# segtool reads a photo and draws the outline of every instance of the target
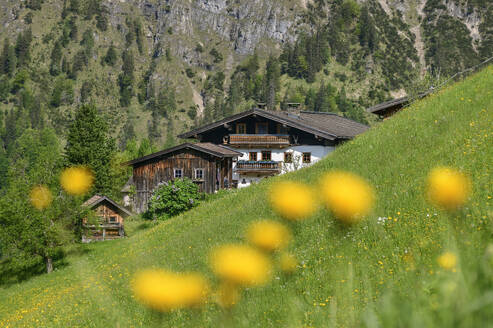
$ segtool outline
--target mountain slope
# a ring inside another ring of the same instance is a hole
[[[157,326],[158,320],[132,299],[129,285],[135,271],[148,267],[162,267],[180,271],[199,270],[212,277],[207,265],[207,255],[211,247],[227,242],[241,241],[246,224],[255,219],[276,217],[265,202],[265,194],[272,182],[288,179],[316,185],[321,175],[331,169],[340,168],[358,173],[369,180],[376,190],[378,199],[374,213],[363,223],[352,229],[341,229],[325,211],[321,211],[311,220],[298,225],[295,230],[296,238],[291,248],[302,262],[295,276],[275,278],[267,287],[245,291],[242,302],[233,310],[235,326],[248,327],[324,327],[331,323],[337,326],[394,326],[398,323],[403,326],[485,326],[492,318],[490,307],[493,279],[491,264],[491,246],[484,252],[491,240],[493,201],[491,164],[493,160],[493,94],[490,87],[493,82],[493,66],[463,81],[450,86],[419,102],[338,149],[330,156],[312,167],[271,179],[204,204],[193,210],[122,240],[85,246],[69,257],[67,265],[51,274],[36,277],[26,282],[0,289],[0,326],[13,327],[27,326],[48,327]],[[423,185],[427,172],[437,165],[448,165],[465,170],[472,178],[474,194],[461,213],[449,217],[428,205],[423,196]],[[203,312],[179,312],[163,317],[160,327],[216,327],[222,315],[213,304],[208,304]],[[436,257],[446,250],[454,251],[460,258],[456,273],[443,271],[436,263]]]
[[[28,112],[30,126],[52,125],[62,139],[75,110],[81,103],[94,102],[110,123],[122,149],[130,138],[148,138],[159,147],[176,143],[174,136],[205,120],[215,119],[248,108],[257,101],[271,97],[274,106],[282,107],[281,102],[302,102],[311,108],[309,93],[316,89],[335,98],[347,98],[360,109],[391,97],[403,96],[408,85],[422,73],[448,75],[478,62],[492,53],[493,5],[486,0],[398,0],[346,0],[328,1],[274,0],[265,1],[133,0],[119,1],[97,0],[30,0],[22,2],[9,0],[0,3],[0,46],[4,49],[8,37],[17,59],[13,71],[0,76],[0,110],[5,118],[13,108]],[[302,38],[314,35],[292,52],[291,68],[280,59],[282,78],[272,93],[264,66],[269,55],[278,56]],[[232,86],[236,73],[251,69],[243,66],[256,53],[260,61],[247,80],[239,79],[235,86],[248,89],[240,92]],[[346,107],[333,101],[321,108],[326,111],[344,111]],[[31,42],[18,37],[32,28]],[[286,74],[286,70],[310,71],[308,77],[303,74]],[[321,84],[329,86],[328,90],[318,89]]]

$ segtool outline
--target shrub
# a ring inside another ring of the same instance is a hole
[[[185,178],[160,184],[152,196],[149,203],[149,208],[145,215],[146,219],[166,219],[186,211],[196,206],[200,198],[199,190],[197,185],[193,183],[191,179]]]

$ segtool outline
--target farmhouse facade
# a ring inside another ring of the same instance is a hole
[[[131,213],[106,196],[95,195],[88,200],[82,205],[94,210],[99,222],[89,222],[87,218],[83,220],[83,225],[86,231],[83,237],[83,242],[87,242],[97,240],[107,240],[120,238],[124,236],[124,219],[131,215]]]
[[[233,184],[239,188],[247,186],[265,177],[287,172],[311,165],[324,157],[334,150],[336,146],[347,140],[351,139],[367,130],[367,126],[332,113],[297,111],[273,111],[262,109],[252,109],[210,124],[180,135],[181,138],[191,138],[203,142],[208,142],[229,147],[241,153],[237,161],[233,162]]]

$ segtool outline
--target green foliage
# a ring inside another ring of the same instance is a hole
[[[39,131],[26,130],[18,140],[10,157],[10,164],[8,172],[9,185],[5,193],[0,198],[0,240],[2,240],[2,253],[0,257],[0,283],[19,281],[33,275],[50,269],[50,263],[60,259],[63,255],[62,246],[71,242],[77,237],[74,233],[82,218],[82,212],[78,206],[77,201],[61,193],[57,185],[61,159],[60,145],[53,130],[44,129]],[[29,202],[28,196],[31,188],[40,184],[46,185],[56,196],[52,205],[43,210],[37,210]]]
[[[30,47],[32,40],[32,31],[30,27],[26,30],[18,34],[15,47],[15,51],[17,58],[17,63],[18,67],[22,67],[28,64],[30,60]]]
[[[75,119],[70,127],[65,148],[65,157],[69,165],[86,165],[92,169],[95,175],[95,179],[93,191],[99,193],[111,196],[113,193],[113,184],[111,172],[111,165],[113,161],[116,149],[115,143],[113,139],[109,134],[108,125],[100,116],[95,106],[86,104],[81,106],[76,113]]]
[[[61,45],[57,40],[54,45],[53,49],[51,53],[50,73],[52,76],[56,76],[61,73],[61,69],[62,49]]]
[[[17,58],[15,52],[15,48],[9,44],[11,43],[7,37],[4,41],[3,48],[2,52],[0,56],[0,74],[5,74],[9,76],[10,77],[12,76],[16,68],[17,62]]]
[[[223,59],[223,57],[221,53],[215,48],[214,48],[209,52],[212,57],[213,55],[213,61],[214,63],[218,63],[222,61]]]
[[[103,63],[108,65],[113,66],[117,63],[118,57],[116,49],[114,45],[112,44],[108,49],[107,53],[106,54],[103,58]]]
[[[119,76],[120,96],[120,105],[126,107],[130,105],[133,94],[134,70],[134,59],[133,54],[131,50],[125,50],[122,55],[123,63],[122,68],[122,72]]]
[[[148,219],[159,219],[161,220],[170,218],[186,211],[198,205],[200,197],[198,186],[191,180],[187,178],[179,179],[166,183],[160,184],[154,192],[149,203],[149,208],[145,215]]]
[[[74,96],[73,83],[71,80],[66,79],[62,76],[56,80],[52,94],[51,98],[50,105],[54,107],[58,107],[62,105],[69,105],[73,103]]]

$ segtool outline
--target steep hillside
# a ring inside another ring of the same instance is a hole
[[[486,0],[377,0],[306,1],[302,0],[236,1],[177,1],[132,0],[122,1],[92,0],[40,0],[16,1],[11,0],[0,3],[0,48],[0,111],[6,119],[0,119],[5,126],[2,136],[3,149],[28,126],[52,125],[63,139],[74,111],[81,103],[94,102],[105,115],[123,149],[130,138],[148,138],[159,147],[176,143],[174,136],[196,124],[219,118],[249,107],[257,101],[267,102],[271,107],[283,107],[286,102],[302,102],[309,110],[332,111],[365,121],[361,109],[391,97],[404,95],[410,84],[427,70],[433,74],[447,75],[474,64],[491,54],[493,47],[491,36],[493,4]]]
[[[203,311],[183,311],[157,318],[134,301],[129,286],[136,271],[149,267],[161,267],[179,271],[198,270],[213,278],[206,261],[210,248],[224,243],[242,241],[246,224],[260,218],[276,218],[264,199],[269,186],[280,180],[300,181],[315,186],[323,173],[335,168],[356,172],[370,181],[377,191],[377,202],[373,214],[364,222],[353,228],[341,228],[326,211],[320,211],[310,220],[295,226],[295,240],[290,249],[302,261],[293,277],[276,276],[267,287],[247,290],[242,300],[231,313],[234,327],[309,327],[343,326],[394,327],[442,326],[474,327],[487,326],[493,318],[490,310],[493,286],[491,238],[493,230],[492,202],[493,120],[493,66],[462,82],[454,84],[419,102],[338,149],[326,159],[312,167],[271,179],[204,204],[185,214],[151,227],[124,240],[85,246],[69,257],[67,265],[48,275],[39,276],[23,283],[0,289],[0,326],[73,327],[134,326],[153,327],[217,327],[223,315],[211,301]],[[461,212],[450,216],[430,206],[423,195],[423,186],[427,173],[438,165],[452,166],[469,173],[473,184],[473,196]],[[437,265],[437,257],[445,251],[455,252],[459,259],[456,271],[446,271]]]

